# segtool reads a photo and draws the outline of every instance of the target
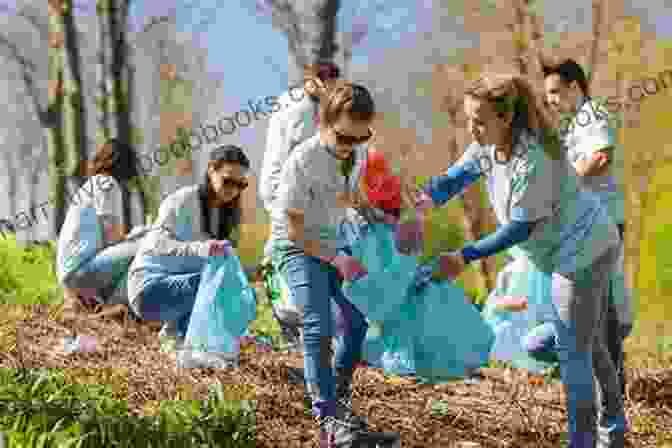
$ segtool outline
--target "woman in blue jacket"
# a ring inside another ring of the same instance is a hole
[[[552,279],[558,352],[562,378],[566,391],[571,448],[594,448],[596,443],[596,419],[593,356],[597,375],[605,376],[608,419],[624,433],[626,424],[618,379],[599,329],[607,308],[609,276],[618,256],[619,235],[617,228],[597,199],[580,189],[573,169],[567,161],[559,138],[543,114],[540,103],[527,82],[517,76],[492,75],[479,78],[465,93],[465,109],[469,130],[474,140],[461,158],[442,175],[433,177],[419,195],[417,206],[421,209],[442,205],[481,177],[485,179],[490,201],[500,225],[494,234],[440,257],[441,272],[453,278],[460,274],[471,261],[517,247],[517,251]]]

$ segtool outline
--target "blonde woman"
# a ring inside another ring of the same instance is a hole
[[[441,271],[451,277],[458,276],[469,262],[516,247],[518,252],[544,274],[551,276],[557,347],[568,412],[570,448],[595,448],[597,435],[594,372],[603,379],[607,416],[624,434],[626,426],[619,380],[599,329],[603,323],[607,308],[609,276],[617,260],[619,241],[618,229],[597,199],[580,189],[574,170],[567,161],[560,139],[545,116],[529,84],[518,76],[493,74],[479,78],[465,93],[464,108],[473,142],[458,161],[443,174],[430,179],[423,191],[419,193],[417,206],[421,209],[442,205],[481,177],[485,179],[490,201],[500,226],[494,234],[440,257]],[[616,442],[610,446],[624,446],[620,443]]]

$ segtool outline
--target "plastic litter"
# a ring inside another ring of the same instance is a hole
[[[66,354],[79,353],[91,353],[97,351],[98,345],[97,340],[94,336],[81,335],[76,336],[68,336],[64,337],[63,342],[63,350]]]

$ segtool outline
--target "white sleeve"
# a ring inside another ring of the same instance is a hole
[[[110,224],[123,222],[124,209],[123,208],[123,198],[121,188],[114,178],[107,176],[97,176],[90,181],[95,182],[94,186],[96,193],[96,208],[97,214]]]
[[[286,122],[284,118],[284,114],[274,114],[269,121],[269,126],[267,134],[266,147],[262,167],[260,179],[259,194],[264,204],[268,206],[272,198],[275,189],[277,185],[282,168],[283,162],[286,157]]]
[[[578,125],[576,131],[577,145],[576,152],[585,157],[589,157],[599,151],[616,145],[616,131],[610,125],[608,119],[604,118],[597,119],[593,114],[594,119],[584,126]]]
[[[178,240],[176,234],[178,226],[178,210],[184,209],[185,204],[175,196],[169,196],[160,205],[157,218],[151,230],[146,236],[142,243],[142,246],[139,252],[144,255],[157,256],[192,256],[207,257],[209,248],[208,241],[182,241]]]

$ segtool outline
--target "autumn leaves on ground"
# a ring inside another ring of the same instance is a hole
[[[125,328],[117,321],[93,321],[82,316],[77,323],[81,333],[96,336],[98,343],[97,352],[66,355],[62,352],[62,339],[67,333],[60,306],[47,303],[57,303],[57,288],[39,289],[16,272],[43,272],[43,278],[51,275],[47,260],[48,250],[40,248],[11,254],[6,248],[0,253],[9,267],[0,276],[2,290],[14,290],[13,303],[26,303],[28,296],[38,297],[42,305],[4,305],[0,317],[0,365],[4,376],[26,369],[50,368],[63,372],[63,388],[82,387],[88,395],[94,387],[105,387],[106,391],[94,397],[98,408],[109,414],[124,414],[125,423],[146,432],[151,425],[140,424],[142,418],[163,413],[171,430],[197,433],[199,423],[209,432],[218,421],[225,437],[233,438],[234,428],[245,428],[239,409],[223,416],[214,411],[206,416],[190,417],[189,423],[176,423],[207,401],[211,389],[219,382],[225,401],[250,400],[256,407],[256,425],[249,431],[252,441],[229,446],[288,447],[313,447],[316,426],[303,407],[301,388],[290,383],[287,366],[301,366],[301,356],[277,351],[264,353],[253,345],[244,347],[239,370],[223,371],[203,369],[176,371],[173,357],[160,351],[156,326],[131,323]],[[556,379],[529,376],[522,371],[494,365],[483,370],[484,379],[472,384],[461,381],[434,386],[395,377],[386,378],[379,369],[360,369],[355,378],[354,406],[368,417],[374,429],[401,431],[404,447],[459,447],[458,442],[476,442],[482,447],[558,447],[565,429],[565,418],[561,386]],[[645,333],[640,329],[629,345],[629,384],[627,409],[633,429],[629,440],[632,447],[659,447],[672,442],[672,344],[668,347],[645,336],[665,333],[651,324],[651,332]],[[19,386],[18,375],[0,380],[0,400],[21,396],[26,404],[31,400],[53,401],[33,392],[45,387],[45,380],[33,380],[41,385]],[[277,328],[262,292],[259,288],[259,316],[250,329],[257,335],[277,335]],[[25,430],[47,415],[34,416],[19,423],[0,412],[0,426],[7,428],[17,424]],[[16,392],[21,386],[27,391]]]
[[[67,334],[57,306],[40,305],[19,307],[7,305],[2,315],[2,336],[3,346],[0,365],[13,368],[62,368],[69,383],[109,384],[114,400],[126,400],[130,415],[138,416],[155,414],[160,402],[170,400],[202,400],[208,397],[208,386],[218,381],[224,383],[227,399],[251,399],[256,405],[256,434],[258,447],[295,447],[312,446],[315,425],[311,417],[304,412],[301,388],[289,384],[287,366],[301,364],[301,357],[277,352],[255,352],[255,346],[245,347],[239,370],[223,371],[201,369],[178,372],[170,355],[160,352],[156,329],[133,323],[125,330],[117,321],[94,322],[81,319],[79,325],[83,333],[95,335],[100,345],[97,353],[64,355],[60,349],[62,338]],[[418,384],[398,378],[385,378],[379,369],[362,369],[356,375],[354,406],[369,417],[375,428],[400,430],[405,447],[449,447],[460,441],[476,442],[485,447],[517,446],[557,447],[565,426],[561,387],[557,381],[527,375],[521,371],[501,367],[484,369],[484,379],[474,384],[458,382],[435,386]],[[672,381],[672,358],[669,354],[648,353],[648,358],[633,360],[628,370],[630,381],[627,408],[632,425],[631,446],[664,446],[663,441],[672,442],[672,389],[668,388]],[[268,310],[260,310],[261,321],[268,317]],[[636,363],[644,365],[645,360],[649,368],[635,367]]]

